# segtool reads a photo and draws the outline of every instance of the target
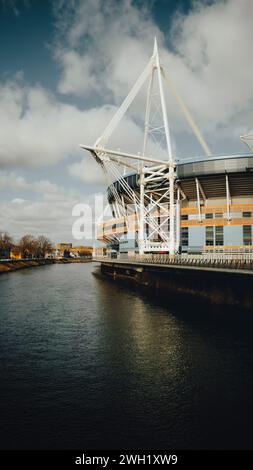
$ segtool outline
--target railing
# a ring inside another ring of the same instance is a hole
[[[11,262],[15,263],[15,262],[32,261],[43,260],[52,259],[50,258],[37,258],[33,257],[35,258],[2,258],[0,259],[0,263],[4,263],[8,262],[9,263]]]
[[[193,254],[185,254],[171,256],[167,254],[152,254],[140,255],[136,254],[132,256],[119,256],[116,258],[110,258],[107,256],[98,257],[94,258],[94,261],[105,262],[105,261],[118,262],[128,262],[130,263],[172,265],[214,268],[231,269],[242,269],[253,270],[253,252],[249,253],[215,253]]]

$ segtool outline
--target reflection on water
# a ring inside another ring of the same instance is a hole
[[[252,447],[251,435],[253,378],[252,365],[252,320],[250,315],[239,312],[210,311],[187,305],[179,307],[146,297],[127,288],[92,275],[95,266],[78,264],[43,267],[0,276],[1,307],[0,346],[1,361],[0,368],[1,380],[0,403],[2,448],[240,448]]]

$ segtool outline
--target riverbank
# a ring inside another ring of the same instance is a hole
[[[34,267],[47,265],[54,264],[59,264],[80,263],[84,263],[91,262],[91,259],[73,258],[59,258],[57,259],[33,259],[11,260],[0,260],[0,274],[8,272],[16,271],[16,270]]]
[[[141,289],[149,294],[155,295],[168,299],[172,302],[174,298],[177,303],[181,301],[184,303],[190,301],[206,304],[220,305],[230,307],[240,308],[252,311],[253,305],[252,278],[253,274],[252,270],[216,268],[199,266],[191,266],[167,264],[152,264],[137,262],[131,262],[115,260],[105,261],[101,261],[101,273],[114,281],[123,282]]]

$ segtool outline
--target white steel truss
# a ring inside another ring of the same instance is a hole
[[[253,130],[252,132],[240,136],[241,141],[246,144],[250,151],[253,152]]]
[[[211,152],[185,104],[179,95],[167,72],[161,64],[158,51],[157,43],[155,38],[153,54],[147,65],[129,93],[101,135],[93,146],[80,144],[80,147],[89,151],[103,169],[108,181],[114,200],[114,210],[116,215],[123,216],[128,228],[128,213],[122,191],[118,191],[114,181],[122,188],[131,205],[130,213],[134,214],[138,225],[138,241],[139,253],[164,251],[173,255],[178,249],[180,236],[179,232],[180,224],[180,198],[183,192],[175,185],[176,169],[176,163],[173,154],[163,86],[163,80],[167,83],[187,121],[206,154],[210,156]],[[107,148],[108,141],[130,106],[147,80],[149,80],[147,93],[144,132],[143,150],[141,155],[134,154],[117,151]],[[135,191],[128,183],[125,174],[126,167],[139,174],[139,191]],[[154,144],[151,151],[153,155],[149,155],[148,143],[151,139]],[[157,158],[157,152],[165,153],[166,158]],[[200,189],[203,197],[203,190],[196,181],[198,194]],[[155,79],[157,83],[157,91],[154,85]]]

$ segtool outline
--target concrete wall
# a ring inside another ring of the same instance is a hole
[[[205,244],[205,227],[201,226],[199,227],[189,227],[189,232],[188,230],[189,236],[189,242],[188,247],[191,248],[201,247],[202,248]]]
[[[235,245],[242,246],[243,244],[243,226],[224,226],[224,245],[227,246],[237,246]],[[189,227],[189,248],[200,247],[206,245],[206,232],[205,227]],[[210,225],[212,225],[211,220],[210,221]]]
[[[224,226],[224,245],[230,246],[234,246],[237,245],[242,246],[243,244],[243,227],[241,226]]]

